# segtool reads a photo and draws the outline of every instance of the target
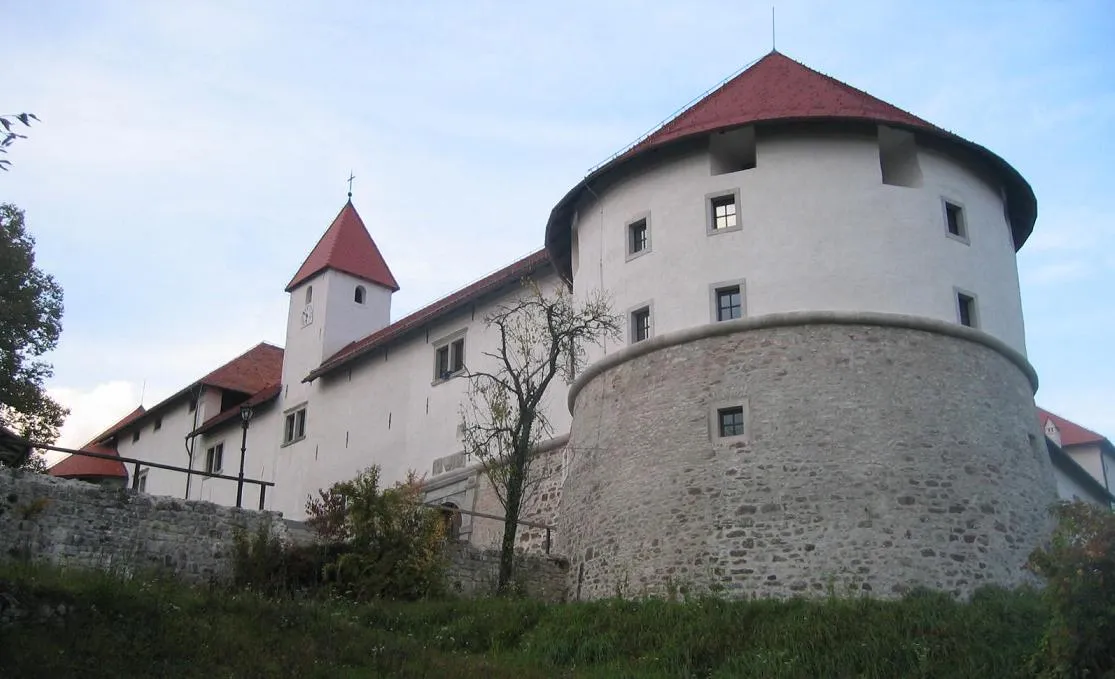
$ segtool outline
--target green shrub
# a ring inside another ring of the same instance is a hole
[[[323,574],[343,596],[359,601],[381,598],[413,599],[443,594],[445,560],[443,550],[444,527],[440,514],[421,503],[421,489],[417,478],[412,472],[406,481],[384,490],[380,489],[380,468],[373,465],[351,480],[334,484],[307,503],[308,522],[332,547],[323,566]]]
[[[1043,595],[1051,615],[1038,651],[1032,658],[1031,667],[1038,676],[1049,678],[1086,677],[1099,679],[1115,677],[1115,515],[1108,509],[1078,501],[1073,503],[1060,503],[1053,508],[1058,524],[1048,547],[1040,548],[1031,555],[1028,567],[1047,581]]]
[[[264,526],[255,535],[237,534],[234,539],[234,574],[233,583],[236,588],[258,592],[270,596],[286,596],[311,593],[321,588],[324,583],[323,573],[325,565],[331,556],[329,545],[285,545]]]

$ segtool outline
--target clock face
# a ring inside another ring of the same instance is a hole
[[[302,327],[305,327],[313,323],[313,309],[312,304],[306,304],[302,312],[301,318],[302,322]]]

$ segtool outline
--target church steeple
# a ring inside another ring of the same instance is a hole
[[[343,207],[284,290],[289,292],[302,283],[326,269],[333,269],[381,286],[393,292],[400,289],[386,262],[353,205],[350,199]]]

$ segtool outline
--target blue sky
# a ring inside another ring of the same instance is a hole
[[[541,246],[545,220],[556,201],[593,166],[771,47],[770,2],[357,3],[229,2],[1,2],[4,112],[31,111],[43,120],[11,151],[12,171],[0,177],[0,198],[25,208],[42,268],[54,274],[66,291],[66,312],[51,391],[73,409],[62,443],[81,443],[143,400],[148,406],[261,340],[282,344],[287,302],[283,287],[343,203],[349,169],[356,173],[354,201],[402,287],[392,306],[396,318]],[[1112,204],[1115,104],[1115,4],[1108,2],[777,2],[778,49],[805,63],[990,148],[1013,164],[1032,184],[1039,199],[1039,224],[1019,257],[1030,358],[1041,376],[1040,405],[1115,437],[1115,315],[1115,209]]]

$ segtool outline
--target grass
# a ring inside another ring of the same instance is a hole
[[[969,603],[957,603],[944,596],[925,593],[897,601],[862,599],[726,602],[606,601],[555,606],[521,600],[389,602],[361,605],[337,601],[267,599],[251,593],[194,588],[155,579],[118,580],[106,574],[7,563],[0,566],[0,594],[10,592],[23,608],[65,604],[69,612],[44,623],[22,623],[0,630],[0,677],[353,677],[469,677],[529,679],[548,677],[761,677],[765,678],[874,677],[1023,677],[1026,658],[1036,649],[1047,615],[1035,592],[984,589]]]

